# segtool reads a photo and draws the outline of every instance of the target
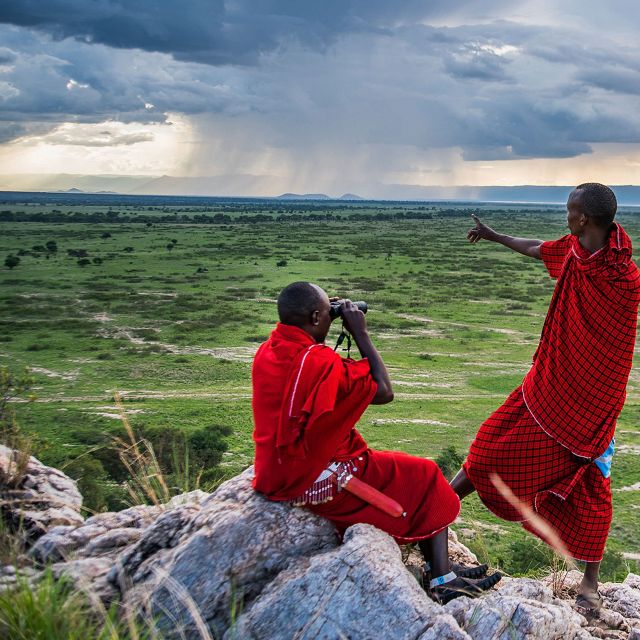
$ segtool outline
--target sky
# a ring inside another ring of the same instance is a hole
[[[348,191],[368,197],[398,197],[428,186],[544,184],[569,185],[590,181],[620,184],[640,184],[640,13],[632,0],[355,0],[2,0],[0,7],[0,188],[68,187],[75,178],[63,179],[60,174],[110,176],[125,189],[168,189],[169,175],[174,192],[219,195],[277,195],[284,192],[341,194]]]

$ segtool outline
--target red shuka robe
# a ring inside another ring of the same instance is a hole
[[[254,439],[256,444],[254,488],[274,500],[291,500],[305,492],[332,460],[348,460],[367,450],[367,445],[358,432],[353,428],[377,391],[377,386],[370,374],[369,362],[365,359],[357,361],[342,358],[329,347],[316,343],[303,329],[279,323],[270,337],[257,351],[252,370],[253,385]]]
[[[542,244],[541,255],[550,275],[558,280],[532,367],[523,382],[481,426],[471,446],[464,468],[484,504],[497,515],[508,520],[521,520],[523,516],[504,499],[492,483],[492,474],[497,472],[518,498],[534,508],[555,530],[572,556],[583,561],[596,562],[602,559],[612,516],[610,478],[605,478],[596,465],[578,457],[595,459],[606,450],[613,436],[617,417],[623,405],[635,340],[638,303],[640,299],[640,274],[631,259],[631,242],[620,225],[614,225],[606,246],[592,255],[583,249],[574,235]],[[523,522],[524,527],[540,535],[529,523]]]
[[[625,389],[632,364],[640,293],[640,272],[631,259],[632,247],[629,237],[620,225],[615,224],[609,236],[607,246],[590,255],[572,234],[541,245],[541,256],[550,274],[557,282],[532,366],[523,383],[523,393],[526,405],[540,427],[558,442],[577,455],[594,460],[605,451],[613,437],[617,418],[623,406],[626,395]]]
[[[370,450],[354,426],[376,393],[377,386],[371,375],[368,360],[344,359],[327,347],[317,343],[302,329],[280,323],[256,354],[252,371],[253,383],[254,439],[256,444],[254,488],[272,500],[295,500],[308,490],[331,461],[350,461],[352,474],[401,504],[407,517],[394,518],[345,490],[338,493],[330,501],[319,504],[307,504],[306,508],[332,521],[340,532],[356,523],[372,524],[393,536],[401,544],[431,537],[453,522],[459,513],[460,502],[436,464],[430,460],[397,452],[384,452]]]

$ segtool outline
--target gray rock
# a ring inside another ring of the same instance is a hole
[[[83,553],[90,556],[112,551],[114,549],[127,546],[139,540],[144,532],[140,529],[131,527],[123,527],[113,529],[92,538]]]
[[[293,508],[286,504],[270,503],[251,489],[252,471],[248,471],[226,483],[201,503],[180,506],[166,512],[147,530],[139,541],[121,555],[108,579],[122,591],[124,605],[131,610],[144,610],[152,618],[157,619],[162,632],[166,634],[176,625],[189,637],[197,637],[197,614],[206,621],[216,635],[221,636],[228,628],[237,602],[251,601],[260,593],[264,586],[294,561],[337,546],[338,542],[333,527],[326,521],[304,510]]]
[[[263,638],[282,640],[295,637],[301,640],[343,638],[376,639],[383,638],[406,639],[435,637],[468,638],[440,606],[431,601],[403,566],[399,549],[390,537],[369,525],[357,525],[348,529],[342,546],[313,556],[280,573],[239,618],[236,625],[224,634],[224,640],[230,640],[235,637],[257,640]],[[438,623],[437,635],[427,635],[427,631]],[[448,635],[441,635],[446,627]]]
[[[423,560],[416,550],[400,549],[389,536],[366,524],[348,528],[341,546],[330,523],[302,509],[267,501],[251,489],[252,469],[221,485],[214,493],[192,492],[161,506],[136,506],[117,513],[98,514],[86,520],[65,521],[67,505],[46,503],[51,495],[56,502],[66,490],[65,475],[38,470],[21,489],[30,501],[22,513],[36,512],[47,528],[31,548],[31,559],[53,564],[54,577],[65,576],[101,606],[119,598],[125,611],[154,621],[164,638],[223,638],[227,640],[274,638],[383,638],[387,640],[583,640],[599,638],[640,640],[640,577],[632,574],[621,584],[601,585],[604,607],[599,617],[589,623],[571,608],[580,574],[553,575],[543,581],[505,577],[495,590],[478,599],[460,598],[443,607],[432,602],[420,586]],[[477,564],[477,559],[450,530],[449,544],[452,559],[464,565]],[[0,568],[0,589],[10,587],[21,573],[32,583],[40,575],[27,568]],[[44,487],[49,494],[38,493]]]
[[[122,547],[137,541],[140,537],[140,532],[156,521],[166,508],[162,506],[139,505],[119,512],[100,513],[88,518],[78,527],[54,527],[46,534],[39,538],[30,551],[31,557],[39,563],[58,562],[69,559],[107,553],[111,551],[118,551]],[[176,504],[186,501],[191,494],[185,494]],[[200,492],[195,492],[194,500],[201,499]]]
[[[113,564],[111,558],[104,557],[86,558],[53,564],[51,568],[54,578],[59,579],[63,576],[74,584],[75,588],[88,596],[90,601],[95,600],[97,606],[110,604],[118,594],[117,590],[107,581],[106,577]]]
[[[640,618],[640,587],[638,587],[638,576],[631,574],[622,584],[610,583],[601,586],[600,591],[603,596],[604,606],[608,609],[619,613],[626,618]]]
[[[34,457],[30,457],[24,474],[14,487],[0,486],[0,493],[2,497],[2,517],[12,528],[21,532],[29,542],[36,540],[54,527],[61,525],[76,526],[82,523],[84,519],[80,513],[82,498],[74,481],[59,470],[44,465]],[[0,444],[0,477],[10,476],[13,468],[13,450]]]
[[[584,619],[570,608],[568,603],[554,598],[552,593],[539,582],[532,580],[523,579],[510,581],[509,587],[474,600],[464,597],[448,603],[444,608],[451,613],[461,627],[475,640],[510,640],[517,639],[538,640],[586,640],[592,637],[582,626]]]

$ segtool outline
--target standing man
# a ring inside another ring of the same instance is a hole
[[[576,604],[586,612],[597,610],[602,604],[597,590],[599,570],[612,517],[610,474],[616,421],[626,399],[625,389],[632,364],[640,293],[640,273],[631,258],[632,244],[624,229],[614,221],[618,203],[612,190],[599,183],[584,183],[572,191],[567,202],[567,225],[571,233],[555,241],[525,239],[499,234],[474,216],[475,225],[466,236],[472,244],[484,239],[499,243],[526,256],[543,260],[549,273],[557,282],[531,368],[522,383],[480,427],[463,467],[451,484],[461,499],[476,489],[482,501],[493,513],[507,520],[522,521],[522,514],[507,502],[494,485],[490,477],[496,473],[520,500],[535,510],[555,529],[571,556],[587,563]],[[522,526],[540,536],[526,521]]]
[[[277,302],[280,321],[269,338],[257,351],[252,370],[255,455],[255,489],[270,500],[287,502],[304,507],[330,520],[342,531],[355,523],[369,523],[385,531],[400,543],[417,542],[431,567],[431,593],[442,603],[461,595],[476,595],[497,583],[500,573],[476,580],[487,569],[451,567],[448,558],[447,526],[457,517],[460,506],[459,499],[433,461],[397,452],[372,451],[354,427],[369,404],[385,404],[392,401],[393,394],[388,372],[368,333],[364,313],[348,300],[335,303],[363,358],[359,360],[344,359],[324,344],[332,321],[330,300],[322,289],[308,282],[294,282],[281,291]]]

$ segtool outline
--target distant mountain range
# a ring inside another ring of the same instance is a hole
[[[344,194],[338,198],[333,198],[325,194],[306,194],[286,193],[276,197],[276,199],[283,200],[331,200],[360,201],[365,199],[357,195],[348,193]]]
[[[282,185],[282,178],[266,175],[239,174],[197,177],[92,175],[66,174],[0,174],[0,191],[16,191],[31,192],[141,195],[270,198],[295,201],[330,200],[356,201],[371,200],[414,201],[469,201],[554,204],[564,205],[573,186],[544,186],[526,185],[504,186],[451,186],[447,187],[401,184],[353,184],[353,189],[366,194],[365,198],[350,191],[337,198],[321,193],[301,193],[285,192],[278,196],[272,195],[278,184]],[[640,186],[628,185],[612,185],[620,205],[640,205]]]

